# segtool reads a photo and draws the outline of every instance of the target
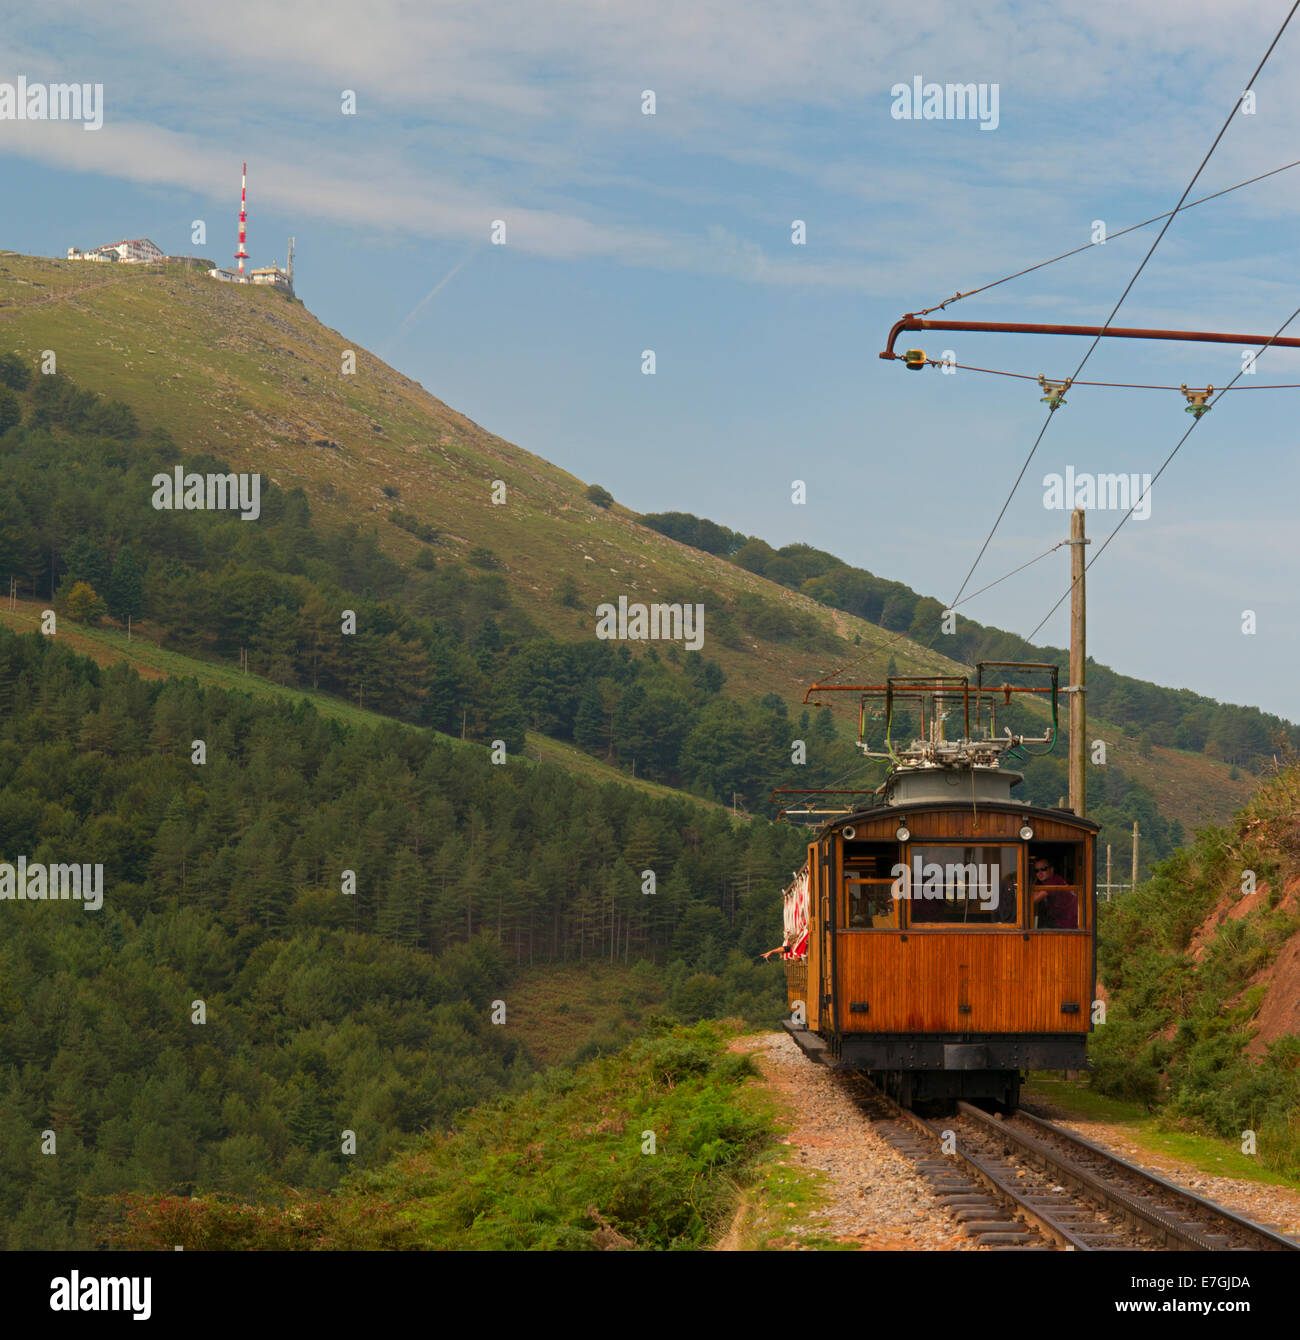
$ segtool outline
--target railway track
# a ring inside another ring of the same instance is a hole
[[[932,1122],[898,1105],[862,1076],[845,1076],[845,1083],[877,1132],[912,1162],[942,1203],[980,1246],[996,1249],[1045,1250],[1300,1250],[1300,1242],[1254,1222],[1143,1169],[1026,1111],[1004,1119],[959,1101],[955,1115]]]

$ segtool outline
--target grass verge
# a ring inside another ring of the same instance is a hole
[[[1119,1129],[1127,1140],[1150,1154],[1178,1161],[1209,1175],[1254,1181],[1258,1183],[1300,1189],[1300,1180],[1264,1166],[1258,1157],[1242,1154],[1240,1143],[1182,1128],[1175,1120],[1146,1112],[1141,1105],[1097,1093],[1083,1081],[1064,1081],[1035,1073],[1021,1094],[1027,1103],[1044,1102],[1068,1114],[1070,1118],[1106,1124]]]

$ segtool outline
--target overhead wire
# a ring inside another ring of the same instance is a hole
[[[884,651],[905,638],[911,638],[914,642],[923,629],[909,629],[897,634],[886,642],[871,648],[861,656],[830,672],[825,678],[834,677],[867,657]],[[1038,562],[1065,545],[1069,541],[1062,541],[965,597],[965,603]],[[817,788],[826,791],[833,791],[860,771],[868,770],[879,760],[864,759],[859,760],[829,786]],[[942,627],[943,613],[933,621],[934,629],[926,646],[927,651],[932,648],[934,641]]]
[[[1192,423],[1170,452],[1141,494],[1133,503],[1083,569],[1085,574],[1101,556],[1126,522],[1130,518],[1199,423],[1201,416],[1195,416]],[[1075,579],[1025,640],[1031,641],[1071,593],[1078,579]],[[1299,306],[1259,350],[1260,355],[1277,339],[1300,314]],[[1216,404],[1221,397],[1233,388],[1236,382],[1247,372],[1244,366],[1228,385],[1214,397],[1212,404]]]
[[[929,650],[942,627],[944,615],[957,606],[951,606],[921,628],[911,628],[898,633],[887,641],[869,648],[859,656],[828,672],[823,679],[831,679],[864,660],[888,649],[905,638],[916,642],[924,633],[926,627],[933,622],[934,628],[929,642],[925,644],[925,649]],[[1043,559],[1070,542],[1060,541],[1043,552],[968,595],[959,603],[964,604],[975,598]]]
[[[944,310],[955,302],[977,294],[1091,249],[1100,243],[1090,242],[1066,252],[965,292],[959,292],[942,302],[912,314],[921,317],[939,310]],[[1300,158],[1291,162],[1188,203],[1181,208],[1185,212],[1202,204],[1300,165]],[[1172,211],[1107,234],[1105,240],[1110,241],[1172,216]]]
[[[1026,374],[1005,370],[990,369],[938,359],[926,358],[924,363],[939,368],[945,367],[985,374],[1038,382],[1039,378],[1032,374]],[[1166,391],[1182,391],[1182,386],[1154,384],[1120,383],[1082,380],[1072,381],[1072,385],[1120,389],[1140,389]],[[1300,383],[1262,384],[1233,388],[1238,391],[1269,389],[1300,389]]]
[[[1159,233],[1117,300],[1105,322],[1082,357],[1070,382],[1078,377],[1162,240],[1227,131],[1238,111],[1246,94],[1253,86],[1300,5],[1300,0],[1295,0],[1265,53],[1192,177],[1175,207],[1168,215]],[[1054,403],[1049,405],[1048,413],[1005,501],[959,589],[948,607],[953,608],[964,592],[967,585],[993,538],[1046,432],[1057,407]]]
[[[1300,164],[1300,160],[1296,160],[1283,166],[1210,194],[1188,205],[1185,200],[1218,146],[1241,105],[1245,95],[1244,91],[1235,104],[1174,209],[1165,215],[1156,216],[1139,224],[1132,225],[1110,236],[1117,237],[1149,225],[1164,217],[1164,225],[1118,299],[1104,325],[1084,355],[1070,380],[1070,384],[1075,384],[1079,373],[1087,363],[1106,330],[1159,245],[1175,216],[1184,209],[1193,208],[1198,205],[1287,170]],[[965,588],[987,549],[1039,446],[1056,407],[1052,405],[1028,455],[1017,476],[1012,488],[1002,506],[991,530],[983,543],[975,560],[952,601],[948,605],[948,610],[954,609],[960,604],[967,602],[962,599]],[[965,293],[960,293],[938,305],[941,308],[964,297],[973,295],[1045,266],[1089,248],[1094,244],[1090,243],[1087,247],[1076,248],[1051,260],[1029,267],[1015,274]],[[1259,63],[1247,86],[1249,88],[1253,85],[1300,5],[1300,0],[1296,0]],[[830,672],[827,678],[832,678],[851,666],[871,655],[886,650],[911,634],[913,630],[905,630],[883,644],[867,651],[861,656]],[[1060,547],[1059,543],[1033,559],[983,587],[965,599],[971,599],[1030,566]],[[1152,481],[1154,483],[1198,423],[1201,416],[1197,416],[1188,431],[1175,447]],[[1125,516],[1093,558],[1092,562],[1096,561],[1135,508],[1136,503]],[[994,375],[1005,375],[1030,379],[1029,374],[1000,373],[994,370],[972,368],[968,370],[984,372]],[[1130,389],[1175,389],[1160,387],[1149,387],[1121,384],[1095,383],[1097,385],[1108,385]],[[1215,397],[1215,401],[1234,387],[1236,382],[1244,372],[1244,367],[1228,386]],[[942,615],[940,617],[926,649],[930,649],[942,626]],[[1063,596],[1029,637],[1034,636],[1063,600]],[[1242,389],[1288,389],[1280,386],[1263,386]],[[1285,325],[1271,338],[1276,339]],[[925,311],[937,310],[932,307]],[[1094,383],[1080,383],[1085,385]]]
[[[1007,573],[1003,576],[988,584],[967,596],[959,603],[964,604],[988,590],[1036,563],[1070,542],[1066,541],[1060,541],[1034,558]]]

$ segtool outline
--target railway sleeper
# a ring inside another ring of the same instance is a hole
[[[960,1223],[977,1222],[983,1219],[987,1219],[991,1211],[1006,1214],[1005,1207],[993,1203],[980,1206],[966,1206],[954,1208],[951,1212],[953,1217]]]

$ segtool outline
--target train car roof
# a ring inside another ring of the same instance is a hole
[[[884,804],[842,815],[818,828],[818,834],[828,834],[846,825],[871,821],[894,815],[901,816],[923,812],[936,811],[970,810],[970,803],[941,803],[932,799],[898,804]],[[987,801],[976,804],[979,812],[1005,813],[1051,820],[1095,833],[1099,832],[1101,825],[1066,808],[1042,807],[1011,801]]]

